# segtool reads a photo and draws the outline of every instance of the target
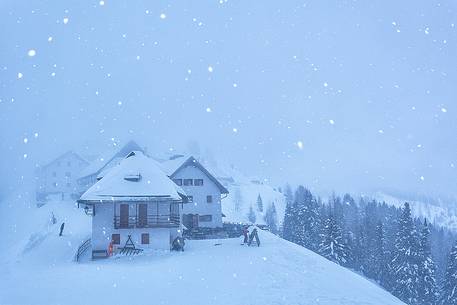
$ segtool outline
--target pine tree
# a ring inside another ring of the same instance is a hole
[[[430,240],[429,242],[430,235],[430,231],[426,218],[424,222],[420,237],[420,253],[419,276],[419,303],[425,305],[432,305],[436,304],[438,294],[436,282],[436,268],[435,263],[432,258],[431,251]]]
[[[257,201],[257,207],[259,212],[263,213],[263,201],[260,195],[261,194],[258,194]]]
[[[275,204],[274,202],[267,208],[265,216],[265,221],[271,232],[275,234],[277,233],[277,214]]]
[[[399,221],[399,226],[395,242],[394,256],[391,262],[391,266],[394,278],[394,280],[392,293],[408,304],[418,304],[419,274],[419,243],[417,239],[417,235],[411,215],[410,207],[408,203],[405,203]]]
[[[251,205],[249,210],[248,217],[249,222],[252,222],[250,223],[255,224],[256,220],[256,215],[253,208],[252,209],[252,205]]]
[[[377,282],[383,286],[385,286],[388,269],[387,253],[385,236],[383,223],[380,220],[376,226],[375,247],[375,252],[376,254],[374,262],[374,278]]]
[[[317,250],[319,242],[318,209],[316,201],[309,190],[300,185],[295,192],[294,200],[294,204],[296,216],[296,221],[294,231],[295,236],[296,234],[296,243],[312,250]]]
[[[457,305],[457,243],[456,241],[449,254],[448,259],[444,280],[441,292],[441,305]]]
[[[361,241],[362,250],[362,255],[360,263],[362,271],[367,277],[371,278],[375,278],[378,271],[376,267],[376,262],[378,254],[376,251],[376,238],[377,216],[376,211],[377,207],[377,203],[375,201],[371,201],[365,206],[364,211],[364,215],[362,221],[363,238]]]
[[[282,234],[284,239],[285,239],[292,242],[296,242],[296,239],[294,235],[294,230],[296,226],[296,219],[297,221],[296,212],[296,207],[295,207],[293,198],[292,191],[289,185],[286,185],[285,191],[285,195],[286,205],[284,218],[283,223],[283,232]]]
[[[329,215],[325,223],[324,230],[321,236],[322,240],[319,246],[319,253],[330,260],[341,265],[345,265],[348,260],[348,253],[346,245],[343,242],[343,238],[341,229],[337,223],[333,215]]]

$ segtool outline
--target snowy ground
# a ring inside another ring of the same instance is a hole
[[[188,241],[186,251],[182,253],[154,253],[131,258],[125,257],[79,263],[72,262],[72,256],[68,249],[68,241],[74,239],[73,235],[58,237],[56,233],[50,234],[30,252],[22,255],[20,260],[1,263],[0,286],[7,289],[0,289],[0,304],[206,304],[279,304],[376,305],[403,304],[391,295],[367,280],[303,248],[283,240],[267,232],[261,231],[259,235],[262,241],[261,248],[242,246],[239,239]]]

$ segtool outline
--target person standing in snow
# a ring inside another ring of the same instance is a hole
[[[243,244],[247,244],[248,242],[248,236],[249,232],[247,227],[246,225],[243,229],[242,234],[243,232],[244,238]]]
[[[64,222],[63,222],[60,227],[60,231],[59,236],[62,236],[65,224]]]

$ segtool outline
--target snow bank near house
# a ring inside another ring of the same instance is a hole
[[[31,256],[35,260],[39,260],[43,259],[48,262],[52,261],[71,260],[81,242],[86,239],[90,233],[91,227],[91,220],[89,216],[85,215],[82,209],[77,209],[76,202],[68,200],[64,201],[54,200],[38,208],[33,195],[24,192],[25,195],[20,195],[12,196],[0,203],[0,232],[2,232],[2,250],[0,254],[0,263],[8,263],[20,261],[28,261]],[[62,237],[58,237],[61,223],[65,222],[64,233]],[[55,218],[55,224],[52,223],[52,214]]]

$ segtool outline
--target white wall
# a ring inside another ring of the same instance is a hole
[[[118,229],[114,229],[114,203],[105,203],[101,204],[96,204],[95,211],[95,215],[92,219],[92,250],[106,250],[108,249],[112,234],[120,234],[120,244],[114,247],[123,247],[128,239],[128,235],[131,235],[133,241],[136,247],[144,249],[163,250],[170,250],[171,239],[177,237],[179,228],[140,228]],[[141,244],[141,233],[149,233],[149,239],[150,243],[147,245]],[[165,214],[169,213],[169,204],[160,203],[160,210]],[[131,216],[135,215],[136,211],[135,203],[131,203],[129,209],[129,213]],[[119,207],[120,203],[116,203],[117,216],[119,214]],[[151,206],[155,206],[154,202]]]
[[[203,172],[197,167],[189,165],[176,173],[173,177],[173,179],[203,179],[203,186],[186,186],[182,185],[181,188],[189,195],[193,196],[193,201],[183,205],[183,214],[212,215],[212,222],[207,222],[199,221],[199,227],[209,227],[213,228],[218,227],[222,227],[221,193],[216,184]],[[213,203],[207,203],[207,195],[212,195]]]
[[[87,166],[87,162],[83,161],[75,153],[69,153],[57,159],[53,162],[40,170],[37,176],[37,186],[36,193],[62,193],[66,195],[74,194],[78,194],[78,187],[76,180],[82,169]]]

